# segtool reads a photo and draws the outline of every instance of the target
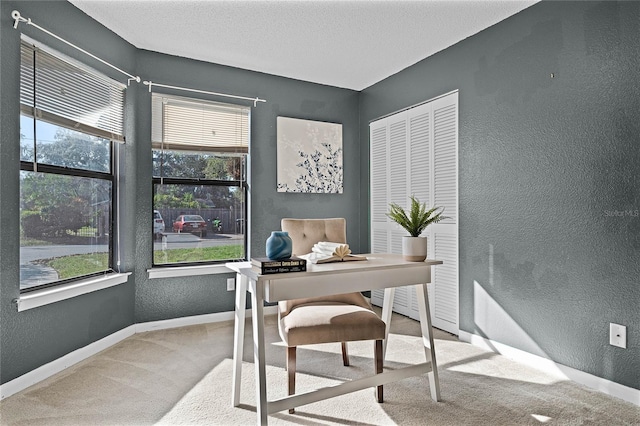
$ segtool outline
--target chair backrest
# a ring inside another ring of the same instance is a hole
[[[281,221],[281,227],[282,231],[287,231],[292,240],[292,254],[297,256],[306,254],[311,252],[313,245],[321,241],[325,241],[341,243],[347,243],[346,238],[346,220],[342,218],[314,219],[301,219],[283,218]]]

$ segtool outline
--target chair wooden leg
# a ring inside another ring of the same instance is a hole
[[[375,373],[379,374],[383,372],[383,340],[376,340],[375,343],[374,357],[375,367]],[[383,401],[383,385],[379,385],[376,390],[377,402],[382,403]]]
[[[348,350],[347,346],[347,342],[341,342],[342,348],[343,365],[345,366],[349,366],[350,365],[349,360]]]
[[[288,385],[288,395],[292,395],[295,394],[295,383],[296,361],[296,346],[292,347],[287,347],[287,361]],[[292,408],[288,410],[290,414],[294,414],[296,409]]]

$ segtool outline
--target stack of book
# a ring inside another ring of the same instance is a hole
[[[261,275],[269,274],[293,272],[305,272],[307,269],[307,264],[305,259],[299,258],[295,256],[287,259],[277,260],[273,260],[266,258],[252,258],[251,261],[252,267],[256,269]]]

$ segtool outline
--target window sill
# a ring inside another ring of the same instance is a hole
[[[49,288],[38,290],[20,295],[16,301],[19,312],[31,309],[78,296],[110,287],[127,282],[128,276],[132,273],[115,273],[102,276],[89,278],[71,283]]]
[[[164,278],[170,278],[192,276],[233,273],[233,271],[229,269],[223,264],[217,264],[213,265],[190,266],[178,267],[156,267],[147,270],[148,276],[149,279]]]

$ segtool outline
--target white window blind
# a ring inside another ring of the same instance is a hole
[[[248,153],[249,133],[249,108],[233,105],[152,93],[152,146],[157,149],[174,150],[215,152],[222,153]]]
[[[124,142],[123,129],[124,113],[124,94],[125,86],[106,77],[93,70],[76,64],[23,39],[21,46],[21,85],[20,100],[22,113],[54,124],[115,141]]]

